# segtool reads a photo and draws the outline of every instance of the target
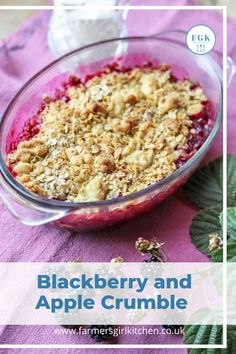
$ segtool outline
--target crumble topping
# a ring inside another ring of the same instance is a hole
[[[71,202],[80,202],[110,199],[122,195],[141,190],[149,185],[166,177],[177,169],[176,161],[186,153],[186,144],[190,134],[196,134],[193,123],[193,116],[199,114],[203,109],[207,100],[200,86],[195,87],[190,79],[181,80],[173,80],[172,71],[164,64],[158,68],[138,68],[125,72],[118,72],[108,70],[101,75],[92,77],[85,83],[80,83],[66,89],[66,100],[60,99],[52,100],[46,95],[44,100],[45,106],[40,115],[41,123],[39,132],[29,140],[21,141],[13,152],[8,154],[8,164],[15,174],[17,181],[30,191],[46,197]]]

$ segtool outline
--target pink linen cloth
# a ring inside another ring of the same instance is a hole
[[[150,213],[134,220],[102,231],[84,233],[57,229],[51,226],[30,227],[21,224],[11,216],[4,206],[0,204],[0,223],[1,235],[0,262],[46,262],[69,261],[73,259],[79,259],[85,262],[93,262],[108,261],[119,254],[126,261],[142,261],[142,257],[136,253],[134,244],[137,237],[156,238],[161,242],[165,242],[164,250],[168,254],[169,260],[174,262],[189,261],[204,262],[209,259],[198,251],[191,242],[189,234],[189,228],[192,218],[196,215],[197,209],[185,199],[181,191],[178,192]],[[47,31],[50,12],[42,11],[23,26],[15,35],[3,42],[0,47],[0,111],[2,111],[9,100],[25,81],[53,59],[47,45]],[[138,10],[129,12],[128,21],[129,35],[149,35],[163,30],[178,29],[186,30],[199,22],[210,26],[215,32],[218,39],[217,47],[221,41],[222,35],[222,21],[221,14],[217,12],[195,10],[187,11],[174,10],[162,11]],[[0,328],[0,343],[23,344],[78,344],[82,343],[89,344],[95,343],[87,336],[63,335],[55,335],[53,326],[7,326]],[[155,336],[136,336],[124,335],[111,342],[119,344],[153,344],[182,343],[182,337],[161,335]],[[236,109],[234,95],[236,80],[234,79],[228,91],[228,147],[231,152],[235,152],[234,139],[236,127],[235,121]],[[236,60],[235,23],[228,21],[228,54]],[[214,145],[206,160],[210,160],[222,154],[222,130],[218,135]],[[145,5],[188,5],[193,3],[186,0],[164,1],[154,1],[145,1]],[[183,354],[188,352],[184,349],[158,349],[159,353]],[[149,348],[131,351],[137,353],[150,353]],[[119,349],[109,349],[109,353],[119,353]],[[75,352],[84,353],[93,351],[80,349]],[[65,354],[74,350],[62,349]],[[35,353],[36,349],[30,349],[28,353]],[[44,352],[51,353],[54,349],[49,349]],[[143,1],[136,1],[135,4],[143,4]],[[14,352],[10,349],[3,352]],[[94,354],[99,352],[93,349]],[[99,353],[104,350],[100,348]]]

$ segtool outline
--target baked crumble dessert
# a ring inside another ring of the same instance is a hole
[[[179,81],[175,78],[166,64],[156,67],[149,64],[134,69],[126,68],[119,68],[115,65],[106,67],[103,71],[93,76],[88,76],[83,82],[74,76],[58,90],[53,98],[46,95],[37,115],[28,120],[17,141],[12,144],[8,156],[9,169],[19,183],[29,190],[45,197],[70,202],[84,202],[110,199],[138,191],[170,175],[190,158],[201,146],[209,134],[211,127],[212,106],[200,86],[195,84],[188,78]]]

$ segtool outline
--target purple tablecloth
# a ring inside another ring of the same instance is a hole
[[[17,262],[24,261],[28,262],[41,261],[47,262],[58,261],[68,261],[75,258],[85,261],[109,261],[113,256],[121,255],[127,262],[141,260],[134,247],[134,243],[138,236],[143,236],[149,238],[156,238],[160,241],[165,243],[165,251],[171,261],[206,261],[207,257],[197,251],[191,243],[189,233],[189,226],[197,211],[183,196],[180,190],[154,211],[144,216],[127,223],[100,232],[78,233],[56,229],[50,226],[32,227],[22,225],[10,215],[3,205],[0,205],[0,224],[1,236],[0,261]],[[47,44],[47,33],[49,12],[42,12],[24,25],[22,29],[0,45],[0,110],[2,111],[9,99],[20,86],[37,71],[52,60]],[[221,15],[216,11],[185,11],[181,13],[177,11],[147,11],[130,12],[128,19],[129,33],[133,35],[143,35],[152,34],[163,30],[178,29],[186,30],[199,22],[212,26],[217,36],[217,49],[221,50],[222,26]],[[10,326],[1,328],[0,343],[46,344],[57,343],[69,344],[78,343],[94,343],[88,336],[60,335],[54,334],[54,327],[47,327]],[[182,338],[175,336],[146,336],[134,337],[127,335],[118,338],[114,343],[182,343]],[[229,151],[235,151],[233,136],[235,136],[235,123],[236,107],[233,96],[233,87],[235,90],[236,80],[234,80],[229,89],[229,106],[228,121],[230,128],[228,134]],[[235,38],[236,24],[229,20],[228,25],[228,52],[236,61],[236,45]],[[208,160],[214,158],[222,153],[222,131],[218,136],[215,143],[208,156]],[[191,4],[188,0],[158,1],[145,1],[145,5],[187,5]],[[164,353],[186,354],[186,350],[174,349],[164,349],[157,352]],[[151,351],[147,349],[132,352],[146,353]],[[109,349],[109,353],[117,353],[120,351]],[[86,350],[76,350],[82,353]],[[136,0],[137,4],[144,3]],[[32,354],[37,350],[31,349]],[[64,349],[65,354],[69,351]],[[91,348],[87,352],[92,352]]]

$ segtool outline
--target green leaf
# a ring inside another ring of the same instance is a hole
[[[218,325],[192,325],[190,326],[185,326],[184,343],[187,344],[193,344],[197,345],[202,344],[210,344],[212,345],[223,344],[223,330],[222,326]],[[207,348],[195,349],[189,349],[188,352],[190,354],[223,354],[236,353],[236,326],[227,326],[227,349],[222,349],[218,348],[214,349]]]
[[[228,155],[227,160],[227,204],[228,207],[236,207],[236,155]]]
[[[227,233],[231,240],[236,240],[236,208],[227,208]],[[222,226],[223,224],[223,211],[220,215],[220,220]]]
[[[212,254],[208,247],[209,243],[209,234],[217,233],[222,238],[222,227],[220,222],[220,218],[219,218],[221,210],[219,207],[208,208],[203,210],[198,213],[196,217],[193,218],[192,223],[190,227],[190,232],[192,243],[202,252],[208,255]]]
[[[185,326],[184,343],[187,344],[222,344],[223,340],[222,335],[222,326],[218,325],[191,325],[189,326]],[[190,350],[189,353],[194,353],[194,352]]]
[[[222,206],[223,194],[223,161],[222,157],[220,157],[210,163],[197,171],[184,186],[184,190],[191,201],[201,208],[205,208],[213,206]],[[235,195],[236,189],[236,155],[227,155],[227,169],[228,201],[228,207],[236,206],[236,199]]]
[[[228,243],[227,246],[227,261],[230,262],[236,262],[236,243]],[[223,248],[216,250],[212,255],[212,261],[215,262],[223,262]]]
[[[227,211],[227,232],[231,239],[236,240],[236,208],[228,208]]]

